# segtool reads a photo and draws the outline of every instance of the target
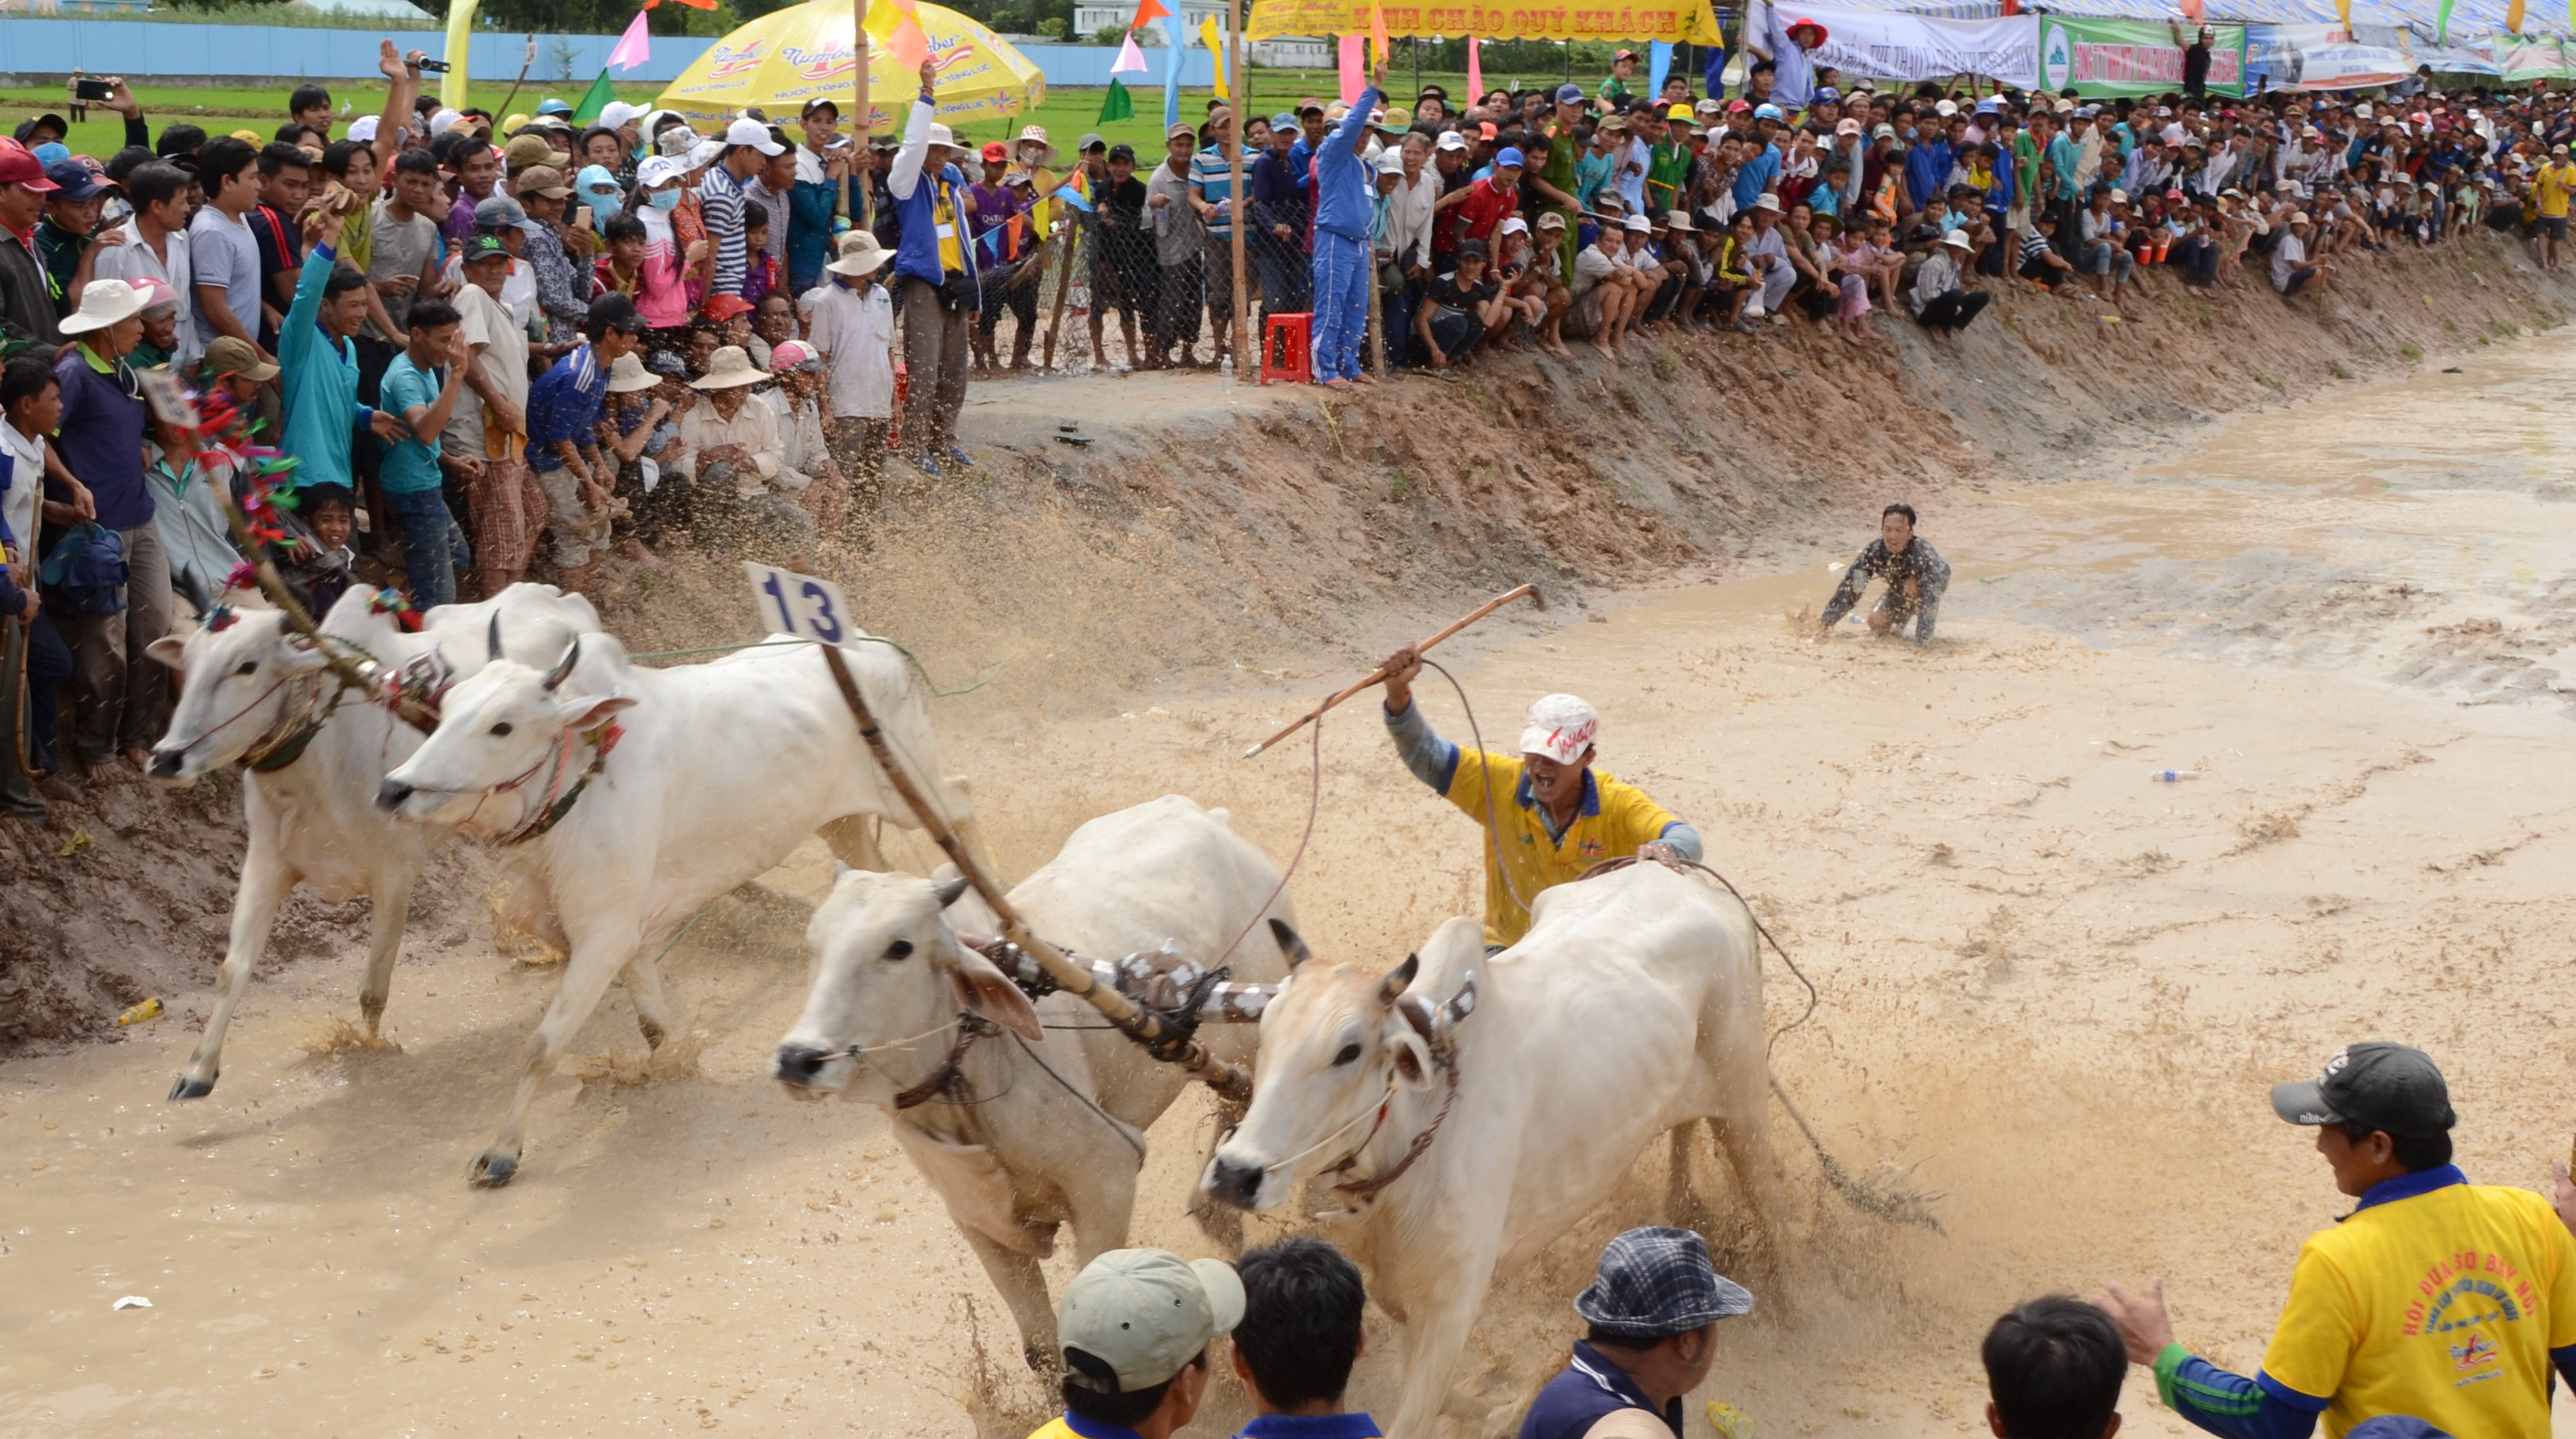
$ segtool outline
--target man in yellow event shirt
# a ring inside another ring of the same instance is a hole
[[[1530,928],[1529,906],[1541,890],[1578,879],[1602,860],[1629,854],[1700,861],[1703,843],[1698,833],[1639,789],[1591,768],[1600,721],[1592,706],[1571,694],[1548,695],[1532,705],[1517,756],[1465,749],[1438,736],[1411,697],[1411,686],[1424,664],[1418,651],[1410,645],[1386,657],[1385,723],[1410,772],[1487,828],[1485,936],[1489,951],[1516,943]]]
[[[2368,1420],[2402,1415],[2464,1439],[2549,1439],[2550,1371],[2576,1369],[2576,1240],[2548,1202],[2526,1189],[2470,1185],[2451,1160],[2453,1114],[2443,1076],[2423,1052],[2388,1042],[2349,1045],[2332,1056],[2320,1081],[2277,1086],[2272,1105],[2285,1122],[2318,1128],[2317,1142],[2342,1193],[2360,1200],[2353,1214],[2305,1241],[2261,1369],[2251,1380],[2219,1370],[2175,1342],[2158,1279],[2140,1296],[2113,1284],[2104,1300],[2133,1361],[2153,1367],[2164,1402],[2196,1427],[2234,1439],[2306,1439],[2322,1414],[2329,1436],[2343,1436]]]
[[[2548,162],[2539,169],[2534,179],[2534,193],[2537,209],[2536,230],[2543,269],[2553,271],[2558,268],[2559,248],[2567,241],[2571,192],[2576,192],[2576,163],[2571,163],[2568,144],[2561,143],[2552,146]]]

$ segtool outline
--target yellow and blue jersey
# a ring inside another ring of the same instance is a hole
[[[1509,946],[1525,936],[1531,923],[1527,906],[1545,888],[1575,880],[1605,859],[1634,854],[1641,845],[1661,839],[1688,860],[1702,858],[1698,833],[1639,789],[1593,767],[1584,771],[1582,800],[1573,818],[1559,832],[1549,812],[1536,800],[1521,757],[1463,748],[1436,735],[1417,703],[1385,718],[1410,771],[1444,798],[1487,827],[1485,937],[1489,946]]]

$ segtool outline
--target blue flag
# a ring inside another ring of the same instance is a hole
[[[1164,126],[1167,131],[1180,122],[1180,102],[1181,72],[1185,59],[1186,35],[1175,18],[1166,15],[1161,22],[1165,33],[1169,54],[1166,77]]]
[[[1664,81],[1670,70],[1674,52],[1674,44],[1659,41],[1650,43],[1650,71],[1648,93],[1660,103]]]

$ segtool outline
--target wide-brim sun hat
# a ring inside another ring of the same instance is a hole
[[[772,378],[768,373],[753,365],[743,347],[730,345],[719,348],[711,358],[708,373],[692,383],[694,388],[705,391],[739,388]]]
[[[140,315],[145,307],[145,296],[125,281],[115,279],[93,280],[85,289],[79,307],[70,315],[59,321],[58,330],[65,335],[80,335],[103,329]]]

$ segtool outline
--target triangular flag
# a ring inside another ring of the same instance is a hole
[[[1477,37],[1469,36],[1466,43],[1467,51],[1467,101],[1470,106],[1480,103],[1484,94],[1483,75],[1480,56],[1480,45]],[[2576,4],[2576,0],[2571,0],[2571,4]]]
[[[2441,0],[2436,17],[2436,46],[2448,47],[2448,26],[2453,7],[2453,0]]]
[[[1139,28],[1152,20],[1171,17],[1172,11],[1161,0],[1140,0],[1137,11],[1129,27],[1130,31]]]
[[[1337,46],[1340,98],[1344,104],[1354,104],[1365,85],[1362,50],[1366,37],[1356,34],[1346,34],[1338,37]]]
[[[1134,114],[1132,99],[1124,84],[1113,75],[1109,84],[1103,107],[1096,122],[1101,124],[1130,119]],[[1129,43],[1132,49],[1132,38]]]
[[[1163,124],[1167,132],[1180,122],[1180,74],[1186,59],[1187,33],[1174,19],[1166,18],[1162,23],[1167,50]]]
[[[1124,38],[1120,54],[1111,68],[1112,75],[1131,72],[1140,73],[1146,72],[1149,67],[1132,32]]]
[[[590,122],[598,119],[609,102],[615,98],[608,70],[604,67],[572,112],[571,119],[576,122]]]
[[[864,26],[868,33],[882,41],[901,71],[915,71],[931,56],[927,38],[920,24],[913,0],[875,0],[865,15]]]
[[[607,65],[622,69],[631,69],[650,60],[650,46],[646,11],[639,11],[608,56]]]
[[[2506,23],[2508,30],[2519,35],[2523,26],[2525,10],[2524,0],[2510,0],[2507,12]]]
[[[2350,37],[2352,33],[2352,0],[2336,0],[2336,9],[2341,29],[2346,37]]]
[[[1199,31],[1201,43],[1211,53],[1214,78],[1214,90],[1217,96],[1231,100],[1225,69],[1225,49],[1221,30],[1213,14],[1203,18]]]
[[[1370,12],[1370,38],[1374,48],[1374,64],[1378,67],[1383,67],[1390,63],[1391,47],[1385,18],[1381,7],[1376,0],[1372,0]]]
[[[2205,0],[2179,0],[2186,19],[2197,25],[2203,22],[2205,14]]]
[[[1076,179],[1061,186],[1053,193],[1052,198],[1060,199],[1082,213],[1092,213],[1095,207],[1089,198],[1077,187],[1082,176],[1078,175]]]
[[[1671,67],[1675,47],[1669,42],[1655,41],[1650,43],[1649,83],[1646,93],[1660,99],[1665,79]]]

